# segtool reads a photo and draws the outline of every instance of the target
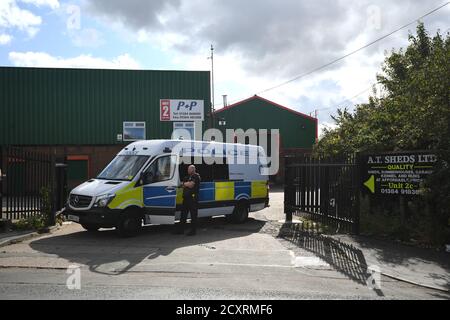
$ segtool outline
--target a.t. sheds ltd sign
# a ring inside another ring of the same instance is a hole
[[[362,169],[361,176],[363,185],[363,189],[371,194],[380,195],[398,195],[411,196],[418,195],[422,183],[433,171],[434,165],[437,160],[436,154],[430,152],[400,152],[396,153],[383,153],[379,154],[363,155],[361,159]]]

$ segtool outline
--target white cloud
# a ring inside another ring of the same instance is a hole
[[[16,29],[26,33],[30,38],[34,37],[39,30],[39,27],[42,23],[42,18],[29,10],[21,8],[16,0],[0,0],[0,31],[5,30],[12,30]],[[39,7],[45,6],[54,9],[58,8],[59,4],[58,0],[21,0],[19,2],[33,5]]]
[[[242,64],[242,55],[239,51],[229,52],[223,52],[216,48],[214,66],[216,101],[217,108],[221,108],[221,94],[227,94],[230,103],[236,102],[256,94],[303,112],[307,113],[327,107],[332,107],[338,103],[357,94],[371,86],[376,80],[376,72],[380,70],[380,65],[384,58],[384,53],[374,55],[370,60],[363,55],[357,55],[351,60],[341,63],[337,68],[324,71],[286,85],[274,90],[262,93],[262,91],[287,80],[276,73],[269,77],[248,72]],[[196,55],[177,53],[172,60],[172,64],[182,69],[205,70],[211,70],[211,62],[207,58],[209,51],[206,46],[204,52]],[[365,101],[370,91],[353,100],[357,102]],[[319,113],[320,117],[325,113]]]
[[[44,52],[9,52],[9,59],[13,65],[24,67],[44,67],[67,68],[89,68],[112,69],[140,69],[140,64],[127,53],[116,57],[110,60],[105,59],[83,54],[76,57],[70,58],[56,57]]]
[[[257,4],[253,1],[230,0],[226,1],[214,0],[209,1],[193,0],[142,1],[138,0],[86,0],[85,12],[107,20],[121,23],[124,28],[139,33],[137,40],[142,41],[150,36],[163,40],[155,42],[162,47],[195,55],[212,42],[223,52],[241,51],[241,63],[245,70],[260,76],[273,77],[274,74],[286,79],[301,73],[305,70],[328,62],[346,53],[348,48],[354,48],[363,43],[354,40],[365,39],[372,40],[387,32],[441,4],[440,0],[420,2],[409,0],[400,0],[396,2],[381,0],[374,5],[371,0],[333,1],[284,0],[282,5],[272,0],[260,0]],[[444,26],[447,20],[444,9],[427,19]],[[380,48],[376,45],[366,51],[367,59]],[[378,18],[373,17],[374,13],[380,14]],[[397,41],[387,41],[393,44]],[[348,46],[353,42],[354,46]]]
[[[0,45],[5,45],[10,43],[12,39],[12,36],[7,34],[0,34]]]
[[[316,1],[287,0],[281,5],[274,1],[260,0],[257,5],[252,1],[219,1],[183,0],[155,1],[143,3],[133,0],[126,3],[120,0],[87,0],[86,12],[103,20],[107,26],[111,23],[121,24],[121,28],[129,31],[130,39],[158,47],[171,61],[170,68],[201,70],[210,70],[209,47],[212,42],[215,46],[215,104],[220,108],[222,94],[227,94],[229,103],[243,99],[327,63],[372,41],[440,5],[440,1],[419,2],[410,0],[402,0],[395,2],[384,0],[373,5],[373,1]],[[376,73],[380,72],[385,50],[407,46],[408,30],[404,30],[342,61],[299,80],[259,95],[305,113],[313,112],[317,109],[330,108],[319,113],[319,122],[331,123],[330,115],[339,107],[352,107],[354,103],[366,102],[371,91],[366,89],[376,82]],[[426,18],[425,25],[432,33],[446,25],[450,6]],[[358,98],[353,96],[365,90]],[[409,29],[415,31],[413,24]],[[343,101],[351,97],[351,101]]]
[[[58,0],[20,0],[21,2],[34,5],[38,7],[47,6],[51,8],[51,9],[55,9],[59,7],[60,5]]]
[[[20,8],[17,4],[15,0],[2,0],[0,3],[0,29],[18,29],[27,33],[31,38],[35,35],[37,31],[37,27],[41,25],[42,21],[41,17],[36,15],[30,11]]]

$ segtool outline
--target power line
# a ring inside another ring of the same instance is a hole
[[[340,61],[341,61],[354,54],[365,49],[370,46],[376,43],[385,39],[401,30],[406,28],[420,20],[434,13],[448,5],[450,2],[446,2],[446,3],[432,10],[425,14],[402,26],[379,38],[357,49],[327,63],[295,77],[291,79],[279,84],[269,88],[263,90],[256,93],[257,95],[276,89],[305,77],[330,66]]]
[[[432,14],[448,5],[450,2],[444,4],[423,15],[416,19],[408,23],[373,41],[365,45],[330,62],[299,75],[293,78],[275,86],[269,88],[261,91],[256,94],[264,93],[273,90],[290,83],[300,79],[311,74],[326,68],[333,64],[338,62],[358,52],[363,50],[372,45],[394,34],[403,29],[408,27],[413,24],[417,21],[422,19]]]
[[[331,109],[335,109],[347,102],[352,102],[352,100],[360,96],[373,88],[374,85],[379,84],[379,82],[376,82],[369,87],[358,93],[357,94],[338,103],[333,106],[324,108],[316,109],[314,111],[317,118],[317,113],[320,111],[330,110]]]
[[[347,102],[351,102],[354,99],[360,96],[365,93],[371,89],[372,89],[375,84],[372,84],[371,86],[367,88],[353,96],[344,100],[339,103],[338,103],[331,107],[329,107],[317,109],[314,111],[322,111],[336,108],[343,104]]]

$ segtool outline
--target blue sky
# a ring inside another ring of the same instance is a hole
[[[21,66],[98,68],[210,70],[210,44],[215,45],[215,84],[216,108],[221,108],[222,94],[227,94],[230,102],[239,101],[337,58],[407,23],[445,3],[433,0],[423,2],[411,0],[350,1],[262,0],[257,1],[181,0],[124,1],[120,0],[1,0],[0,5],[0,66]],[[321,126],[333,124],[330,117],[338,106],[351,108],[355,103],[366,102],[387,51],[406,46],[408,31],[414,31],[415,24],[328,68],[276,89],[261,93],[263,97],[308,114],[317,109]],[[430,33],[449,31],[450,4],[423,20]]]
[[[0,22],[0,34],[6,34],[13,38],[8,42],[0,46],[0,64],[4,66],[18,65],[33,66],[39,61],[33,60],[31,54],[27,59],[13,59],[10,53],[45,53],[60,60],[75,58],[85,55],[94,58],[104,60],[105,63],[123,55],[128,55],[132,61],[136,63],[139,68],[148,69],[173,69],[171,64],[166,54],[162,54],[160,50],[148,44],[130,40],[127,32],[114,29],[96,19],[92,16],[83,13],[83,2],[77,1],[65,2],[52,0],[29,0],[30,4],[17,1],[4,0],[12,4],[11,10],[21,10],[41,19],[41,24],[30,24],[24,27],[2,27]],[[116,67],[123,68],[134,68],[133,63],[127,64],[125,60],[123,64],[117,64]],[[78,5],[80,22],[76,22],[78,16],[73,8]],[[38,27],[36,34],[30,35],[35,31],[26,31]],[[48,4],[53,2],[57,4],[55,8]],[[86,67],[92,67],[89,62],[85,62]],[[45,59],[41,61],[43,67],[46,63]],[[71,62],[66,62],[67,66],[71,66]],[[79,58],[81,66],[83,61]]]

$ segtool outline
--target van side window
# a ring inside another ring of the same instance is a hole
[[[206,163],[212,163],[213,160],[210,158],[206,161],[202,158],[192,157],[189,164],[183,163],[179,165],[179,169],[180,179],[184,179],[187,175],[187,169],[190,164],[194,164],[197,172],[200,176],[202,182],[227,181],[229,178],[229,172],[228,165],[225,158],[223,159],[222,164],[215,163],[211,165]],[[195,161],[199,162],[201,158],[201,163],[196,163]]]
[[[229,167],[227,161],[226,163],[226,158],[223,158],[221,164],[215,164],[213,170],[213,177],[214,181],[225,181],[229,180]]]
[[[145,179],[144,184],[154,183],[159,182],[166,181],[172,179],[173,175],[175,171],[176,160],[176,156],[164,156],[155,160],[147,169],[144,174]]]
[[[180,179],[183,180],[188,174],[188,169],[189,165],[194,164],[196,168],[196,172],[200,175],[202,183],[203,182],[212,182],[213,180],[213,166],[211,165],[207,165],[204,161],[203,162],[201,157],[191,157],[189,163],[180,163],[179,168]],[[202,162],[200,163],[196,163],[200,161]]]

